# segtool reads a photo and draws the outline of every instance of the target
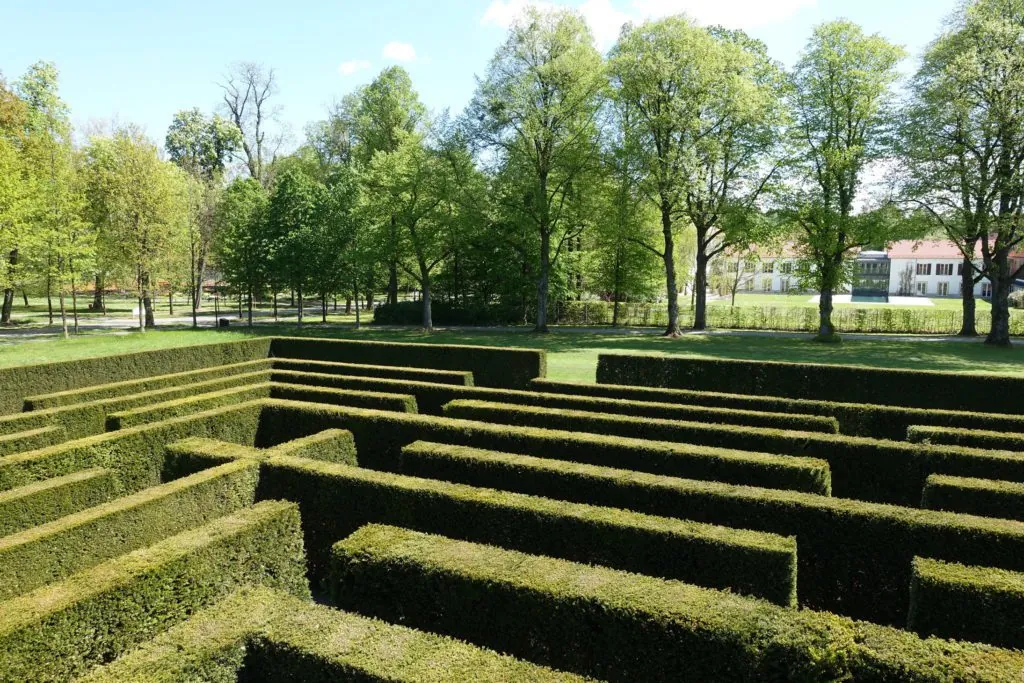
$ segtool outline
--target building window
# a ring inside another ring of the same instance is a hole
[[[932,263],[918,263],[916,266],[916,275],[921,276],[930,276]]]
[[[957,275],[962,277],[963,273],[964,265],[962,262],[957,265]]]
[[[774,261],[768,261],[763,263],[763,273],[774,273]]]
[[[757,263],[756,259],[745,259],[744,264],[744,270],[747,272],[755,272],[756,270]]]
[[[936,264],[936,275],[944,276],[952,275],[953,271],[953,264],[943,264],[939,263],[941,264]]]
[[[792,274],[792,262],[785,262],[780,265],[780,272],[783,274]]]
[[[992,286],[991,282],[987,281],[982,283],[981,290],[981,296],[984,298],[990,298],[992,295]]]
[[[770,292],[772,288],[772,278],[764,278],[762,284],[762,288],[764,292]]]
[[[749,278],[745,280],[744,285],[744,290],[747,291],[752,291],[754,287],[754,285],[753,280]]]
[[[917,282],[916,285],[916,293],[919,295],[927,295],[927,282]]]
[[[937,294],[940,296],[948,296],[949,290],[949,282],[941,282],[937,284]]]
[[[789,278],[783,278],[780,282],[780,292],[789,292]],[[783,264],[786,265],[788,264]]]

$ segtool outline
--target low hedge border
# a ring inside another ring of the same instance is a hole
[[[415,396],[405,393],[393,393],[306,386],[277,382],[271,382],[270,398],[350,406],[406,413],[417,413],[417,406]]]
[[[267,358],[271,345],[271,338],[253,338],[237,341],[202,344],[45,364],[18,366],[0,369],[0,414],[21,411],[25,397],[60,392],[84,387],[152,376],[170,374]]]
[[[908,628],[922,635],[981,642],[1018,649],[1024,648],[1024,621],[1021,617],[1024,612],[1024,573],[984,567],[976,567],[924,558],[914,558]]]
[[[908,440],[917,443],[929,443],[935,445],[951,445],[972,448],[1010,451],[1024,453],[1024,432],[1016,433],[1008,433],[1000,431],[992,431],[917,425],[908,428]]]
[[[100,467],[114,471],[121,491],[132,493],[161,483],[164,470],[166,444],[192,436],[206,436],[232,442],[253,444],[263,405],[258,400],[110,433],[100,434],[33,451],[20,453],[0,458],[0,492],[37,481],[65,475],[87,468]]]
[[[608,384],[590,384],[539,379],[530,383],[533,389],[540,392],[577,395],[581,394],[634,401],[644,401],[773,412],[804,414],[834,417],[838,420],[840,432],[847,435],[902,440],[906,438],[908,428],[914,424],[1013,431],[1024,431],[1024,417],[1014,415],[876,405],[858,403],[836,402],[710,391],[658,388]]]
[[[243,585],[264,585],[282,589],[307,599],[310,595],[302,560],[302,541],[297,508],[289,503],[268,501],[173,537],[148,548],[116,558],[67,579],[0,604],[0,679],[9,681],[64,682],[87,672],[93,665],[108,662]]]
[[[725,386],[736,393],[847,402],[998,413],[1013,413],[1018,405],[1005,398],[1024,395],[1024,378],[977,373],[959,373],[860,366],[702,358],[670,356],[598,354],[597,383],[716,391]]]
[[[790,538],[588,505],[315,461],[280,456],[263,461],[260,496],[298,501],[303,515],[312,576],[323,577],[330,545],[368,521],[395,524],[528,551],[679,579],[765,597],[782,604],[794,604],[796,595],[796,541]]]
[[[93,506],[107,502],[117,495],[118,489],[113,473],[103,468],[91,468],[60,477],[38,482],[0,493],[0,538],[40,525]]]
[[[51,425],[0,436],[0,457],[19,452],[46,447],[64,441],[67,436],[66,430],[61,425]]]
[[[341,606],[449,634],[540,663],[612,681],[679,681],[766,680],[806,681],[871,680],[877,681],[1012,680],[1024,669],[1023,653],[984,646],[921,638],[909,633],[818,612],[782,608],[766,602],[675,582],[537,556],[390,527],[366,526],[334,547],[335,570],[334,595]]]
[[[1024,484],[1015,482],[939,475],[930,475],[926,481],[922,497],[921,507],[969,514],[1019,520],[1024,521]]]
[[[270,345],[270,356],[278,358],[350,362],[360,364],[396,365],[409,367],[472,372],[475,385],[507,388],[528,388],[531,379],[546,376],[546,356],[544,351],[511,347],[498,348],[481,346],[403,343],[283,337],[274,337]]]
[[[438,476],[454,482],[624,509],[797,537],[800,605],[891,625],[904,626],[909,599],[910,571],[913,556],[926,556],[967,563],[1024,571],[1024,522],[901,507],[787,491],[655,476],[632,471],[509,454],[423,445],[406,449],[405,467],[420,476]]]
[[[400,379],[463,386],[470,386],[474,384],[472,371],[445,370],[389,365],[377,365],[283,358],[269,359],[274,370],[304,371],[340,375]]]
[[[112,663],[91,672],[79,683],[178,683],[182,681],[202,681],[235,682],[245,671],[257,672],[262,680],[299,680],[309,683],[332,683],[342,680],[405,682],[506,683],[522,681],[541,683],[583,683],[584,679],[568,673],[558,672],[444,637],[313,604],[281,592],[263,588],[243,588]]]
[[[29,591],[122,554],[135,550],[253,504],[259,476],[258,464],[239,460],[71,514],[0,539],[0,599],[6,599]]]
[[[398,467],[402,447],[420,439],[633,469],[667,475],[751,485],[784,488],[826,494],[830,491],[830,473],[826,462],[817,459],[746,452],[717,448],[575,432],[510,426],[421,415],[412,415],[345,407],[283,401],[271,399],[264,402],[259,432],[285,441],[331,427],[347,428],[354,434],[361,464],[369,468],[395,471]]]
[[[109,432],[179,418],[213,409],[249,402],[269,397],[271,391],[270,382],[263,382],[190,395],[186,397],[146,404],[139,407],[107,414],[105,428]]]
[[[446,416],[519,426],[662,440],[765,453],[816,458],[829,463],[833,496],[913,506],[919,503],[926,477],[933,472],[1024,481],[1024,459],[992,451],[889,441],[847,436],[726,425],[651,419],[609,414],[476,401],[457,400],[444,407]]]
[[[318,386],[327,386],[414,394],[421,411],[427,414],[443,415],[443,405],[458,399],[471,399],[560,408],[572,408],[627,415],[661,418],[687,419],[719,423],[764,426],[834,433],[838,432],[838,421],[833,417],[813,415],[790,414],[626,400],[532,391],[495,389],[480,387],[465,387],[394,379],[358,377],[294,371],[275,370],[272,376],[275,381]]]

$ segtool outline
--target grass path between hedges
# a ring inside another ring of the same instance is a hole
[[[1009,350],[988,348],[979,343],[936,341],[874,340],[848,340],[839,345],[821,345],[807,339],[781,336],[691,335],[676,339],[665,339],[653,333],[556,332],[546,335],[537,335],[526,331],[452,330],[426,334],[417,330],[383,330],[309,326],[305,327],[260,325],[254,332],[258,335],[278,334],[392,341],[543,348],[548,351],[548,377],[561,380],[593,382],[598,354],[604,352],[671,354],[705,357],[871,365],[872,366],[1024,375],[1024,345]],[[0,367],[127,353],[158,348],[217,342],[243,338],[249,334],[242,330],[156,330],[144,333],[90,334],[66,340],[53,339],[28,341],[0,346]]]

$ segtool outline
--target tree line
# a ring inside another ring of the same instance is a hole
[[[358,312],[382,293],[385,305],[399,306],[401,289],[415,289],[422,327],[432,328],[434,305],[493,311],[499,320],[530,322],[546,332],[552,302],[597,297],[617,305],[629,301],[661,301],[667,308],[666,336],[680,334],[679,293],[691,286],[695,329],[705,328],[709,264],[726,253],[766,250],[790,240],[799,253],[801,283],[820,293],[818,339],[833,340],[833,294],[855,280],[854,255],[898,239],[945,235],[963,251],[963,335],[975,335],[973,287],[982,278],[992,283],[990,344],[1009,345],[1008,294],[1024,268],[1011,259],[1024,241],[1024,0],[976,0],[959,8],[925,51],[911,80],[900,83],[902,48],[843,19],[816,26],[797,62],[789,71],[770,56],[764,44],[741,31],[699,26],[682,15],[626,26],[607,55],[599,52],[585,20],[573,10],[525,10],[482,73],[471,101],[459,115],[427,111],[405,70],[393,66],[331,107],[326,119],[309,124],[300,145],[288,154],[275,119],[279,87],[273,71],[258,64],[237,64],[224,78],[219,112],[179,111],[164,140],[164,152],[130,125],[74,143],[54,66],[39,62],[12,86],[0,86],[0,272],[6,323],[17,287],[29,279],[63,302],[91,280],[98,298],[107,279],[136,284],[142,327],[151,324],[154,283],[164,280],[189,291],[194,317],[204,281],[213,271],[249,305],[282,291],[293,291],[302,321],[304,301],[343,298]]]

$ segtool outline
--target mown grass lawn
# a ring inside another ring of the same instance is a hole
[[[254,329],[253,334],[279,334],[412,342],[544,348],[549,354],[549,376],[559,380],[594,381],[597,354],[606,352],[687,355],[702,357],[852,364],[889,367],[1024,375],[1024,346],[1007,350],[989,348],[980,343],[947,341],[847,340],[839,345],[821,345],[803,337],[760,335],[754,336],[730,334],[689,335],[676,339],[665,339],[648,330],[624,333],[560,330],[541,336],[527,331],[460,330],[438,331],[428,334],[418,330],[382,330],[367,326],[360,330],[345,327],[309,325],[305,327],[260,325]],[[98,334],[82,335],[66,341],[57,339],[0,344],[0,367],[120,354],[149,349],[216,342],[243,338],[250,333],[246,330],[162,330],[158,328],[145,333]],[[6,341],[0,332],[0,343]]]

